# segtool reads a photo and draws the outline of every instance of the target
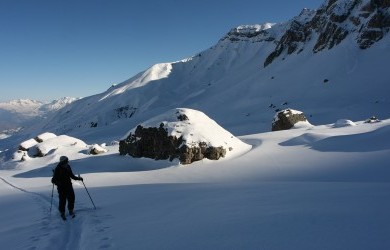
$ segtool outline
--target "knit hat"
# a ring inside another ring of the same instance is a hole
[[[61,156],[60,158],[60,162],[68,162],[68,157],[64,156]]]

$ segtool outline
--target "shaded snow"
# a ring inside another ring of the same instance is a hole
[[[341,119],[337,120],[335,124],[333,126],[337,128],[340,127],[356,126],[356,125],[353,121],[346,119]]]

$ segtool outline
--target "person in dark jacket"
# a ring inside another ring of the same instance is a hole
[[[83,181],[82,177],[78,177],[74,175],[70,166],[68,163],[69,162],[68,157],[64,156],[60,156],[60,161],[54,171],[54,174],[52,179],[52,183],[56,185],[58,190],[59,198],[59,206],[58,208],[60,212],[62,219],[66,220],[65,213],[66,200],[68,203],[68,208],[70,216],[75,216],[74,211],[75,196],[72,184],[71,179],[76,180]]]

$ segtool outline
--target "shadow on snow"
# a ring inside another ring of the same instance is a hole
[[[171,162],[168,160],[161,160],[157,161],[152,159],[144,158],[133,158],[129,156],[121,156],[116,154],[114,155],[104,155],[89,157],[84,159],[72,160],[70,161],[70,165],[75,175],[80,174],[94,173],[113,172],[136,172],[157,170],[174,166],[178,164],[176,161]],[[52,169],[56,167],[56,164],[52,164],[39,168],[15,175],[14,177],[23,178],[50,177],[52,176]]]

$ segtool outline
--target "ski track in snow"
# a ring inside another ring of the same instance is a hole
[[[33,250],[38,249],[53,249],[53,245],[60,249],[86,249],[92,242],[92,246],[97,246],[97,249],[109,249],[113,247],[112,238],[107,232],[111,227],[103,223],[103,219],[108,219],[112,217],[108,215],[99,216],[98,213],[83,202],[76,201],[75,208],[76,218],[67,217],[67,221],[63,221],[59,216],[57,209],[58,199],[53,197],[53,203],[51,214],[49,208],[51,201],[51,196],[47,196],[36,192],[32,192],[17,186],[13,184],[1,176],[0,178],[3,182],[14,189],[24,193],[29,197],[33,199],[35,203],[40,207],[41,214],[33,235],[29,237],[28,244],[23,249]],[[82,190],[75,190],[77,200],[77,194]],[[54,189],[54,195],[58,192]]]

